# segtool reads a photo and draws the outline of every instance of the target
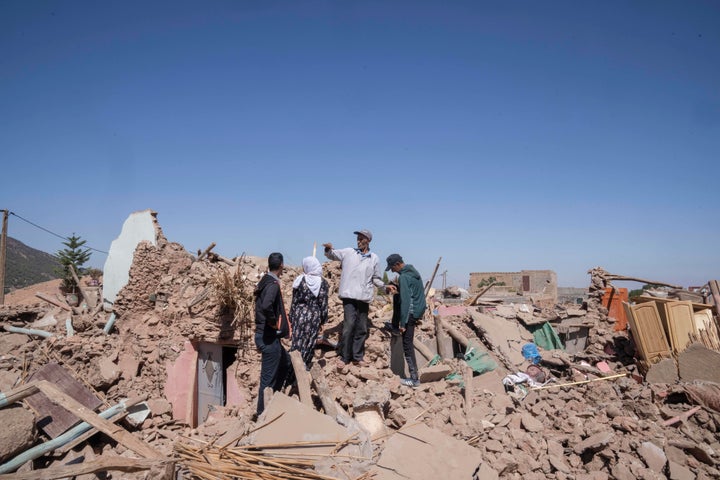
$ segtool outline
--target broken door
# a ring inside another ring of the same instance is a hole
[[[197,423],[202,423],[206,420],[212,405],[224,406],[223,364],[222,345],[207,343],[199,343],[198,348],[197,381]]]

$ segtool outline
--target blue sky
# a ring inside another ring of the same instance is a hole
[[[0,206],[61,235],[79,234],[98,250],[107,250],[130,212],[153,208],[168,239],[195,251],[215,242],[221,255],[284,253],[288,264],[299,265],[316,241],[354,247],[353,229],[368,228],[374,232],[373,250],[383,258],[396,251],[428,278],[439,256],[449,284],[467,286],[470,271],[556,270],[560,286],[588,286],[588,270],[598,265],[613,273],[693,286],[720,277],[718,202],[720,198],[720,4],[716,2],[515,2],[333,1],[281,2],[266,1],[161,2],[5,1],[0,3]],[[8,234],[32,247],[52,252],[62,247],[58,238],[11,216]],[[95,252],[91,264],[102,266],[106,256]]]

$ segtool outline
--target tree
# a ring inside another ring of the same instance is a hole
[[[384,287],[377,287],[376,289],[377,293],[381,295],[385,295],[386,294],[385,289]],[[388,274],[386,270],[383,275],[383,282],[387,285],[389,281]]]
[[[61,266],[57,273],[63,277],[63,287],[67,292],[76,293],[77,285],[70,269],[71,265],[79,276],[81,272],[81,268],[89,259],[91,255],[89,248],[82,249],[86,242],[74,234],[65,241],[61,243],[67,247],[55,253],[60,262]]]
[[[477,288],[482,288],[489,285],[493,283],[497,286],[506,286],[505,282],[498,282],[495,276],[491,276],[487,278],[484,278],[477,284]]]
[[[631,300],[640,296],[644,294],[646,290],[651,289],[653,289],[661,287],[660,285],[652,284],[644,284],[641,289],[630,290],[629,295],[628,295]]]

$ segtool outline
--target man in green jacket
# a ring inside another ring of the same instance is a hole
[[[405,263],[399,254],[391,254],[386,258],[387,264],[386,271],[391,271],[399,274],[398,280],[400,301],[399,302],[399,328],[403,338],[403,347],[405,359],[407,363],[410,377],[405,379],[401,379],[401,384],[415,388],[420,385],[417,364],[414,347],[414,332],[416,323],[423,317],[426,307],[424,286],[420,275],[413,266]]]

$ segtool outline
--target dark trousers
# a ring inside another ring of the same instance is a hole
[[[400,301],[400,294],[393,294],[393,315],[391,321],[392,326],[397,329],[400,325],[401,310]]]
[[[362,361],[364,356],[365,348],[365,342],[368,336],[368,320],[369,304],[358,300],[348,299],[343,299],[344,322],[343,323],[342,337],[339,348],[342,359],[346,364],[352,361]]]
[[[416,319],[411,317],[408,321],[405,327],[405,330],[402,336],[403,349],[406,362],[408,366],[409,375],[412,380],[418,380],[418,371],[415,351],[414,346],[414,334]]]
[[[268,343],[256,339],[256,344],[260,349],[262,354],[262,358],[259,389],[258,395],[257,412],[258,416],[264,411],[264,391],[266,387],[271,387],[273,391],[277,391],[281,389],[285,383],[291,366],[290,357],[278,338]]]

